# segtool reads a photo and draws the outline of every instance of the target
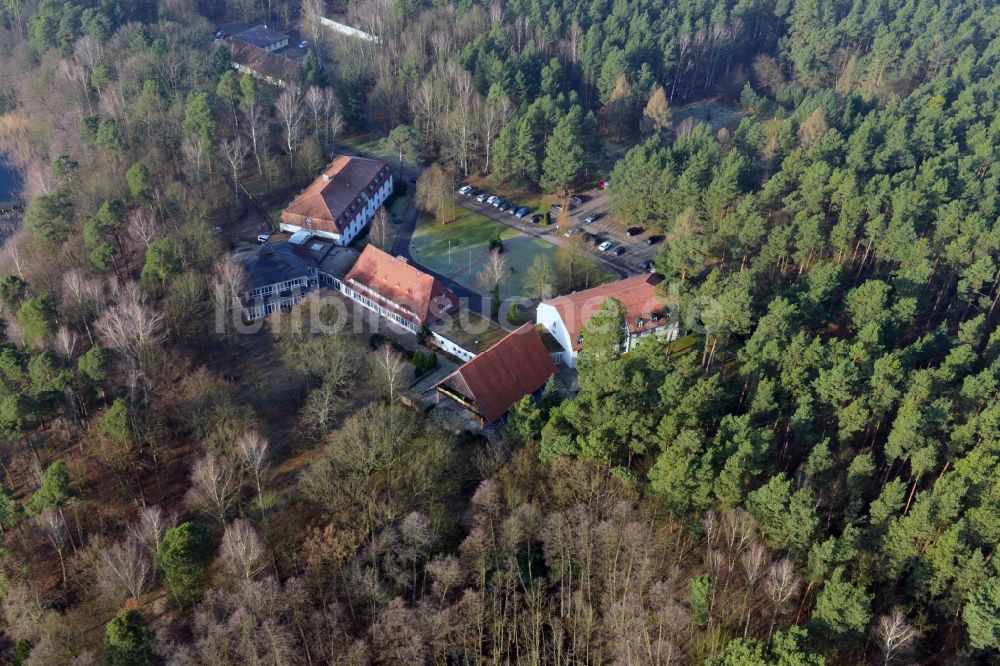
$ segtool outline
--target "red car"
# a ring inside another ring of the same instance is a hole
[[[600,180],[598,184],[598,188],[602,190],[606,189],[608,184],[608,181],[604,180]]]

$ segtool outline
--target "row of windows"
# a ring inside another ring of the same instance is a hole
[[[374,200],[365,198],[368,202],[367,214],[373,214],[378,205],[382,202],[389,192],[387,190],[384,192],[380,192],[379,196]],[[361,200],[363,195],[357,198],[349,205],[349,212],[354,213],[359,207],[363,207]],[[386,180],[380,176],[381,180],[376,184],[369,184],[368,191],[373,194],[377,189],[381,190]],[[348,216],[343,214],[337,221],[344,224]]]

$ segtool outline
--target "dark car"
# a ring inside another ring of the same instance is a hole
[[[643,229],[639,227],[630,227],[626,232],[628,236],[632,237],[637,236],[643,233]]]
[[[214,36],[219,39],[223,39],[227,37],[227,32],[224,30],[218,30],[215,34]]]
[[[582,196],[577,195],[573,195],[570,199],[572,203],[577,205],[582,204],[584,200]]]
[[[655,272],[655,263],[651,260],[647,260],[643,266],[644,271],[651,273]]]
[[[655,235],[650,235],[646,240],[646,245],[653,245],[661,241],[663,237]]]
[[[498,207],[501,211],[506,212],[512,209],[513,205],[507,202],[502,202]]]
[[[595,238],[595,234],[594,234],[590,232],[584,232],[582,235],[582,239],[586,241],[593,241]]]
[[[534,214],[529,220],[530,223],[534,224],[538,224],[542,219],[542,215],[538,214]]]
[[[586,223],[591,223],[598,220],[602,217],[602,213],[598,212],[594,212],[586,217],[584,221]]]
[[[621,246],[617,246],[611,253],[615,256],[620,256],[625,253],[625,248]]]
[[[550,211],[554,213],[558,213],[562,211],[563,209],[562,205],[558,204],[552,204],[554,205],[550,206]]]

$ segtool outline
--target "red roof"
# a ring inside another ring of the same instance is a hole
[[[339,234],[367,204],[369,197],[373,197],[389,176],[389,169],[382,161],[352,156],[340,156],[324,169],[323,173],[295,198],[282,213],[281,220],[286,223],[309,229]]]
[[[458,305],[458,297],[436,278],[409,264],[405,258],[392,256],[370,244],[364,250],[355,264],[342,281],[347,286],[378,304],[396,313],[418,326],[438,320],[445,314],[456,309]]]
[[[531,394],[543,387],[549,378],[556,373],[556,368],[538,333],[533,324],[525,324],[459,368],[439,383],[462,395],[477,406],[479,413],[487,423],[493,423],[505,414],[513,404],[526,395]]]
[[[556,309],[568,331],[575,352],[581,348],[579,341],[581,328],[608,298],[613,298],[620,302],[625,310],[627,327],[630,333],[634,334],[659,328],[668,325],[666,307],[656,294],[655,287],[662,279],[654,275],[641,275],[543,301],[543,303]]]

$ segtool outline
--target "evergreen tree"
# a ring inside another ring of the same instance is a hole
[[[130,610],[119,614],[107,624],[104,638],[103,660],[110,666],[143,666],[153,663],[153,633],[149,628],[143,615],[138,610]]]
[[[563,196],[567,196],[573,186],[577,184],[587,168],[586,156],[584,149],[583,111],[575,105],[562,118],[555,127],[547,143],[540,184],[546,190],[560,193]]]
[[[166,531],[156,555],[157,564],[163,572],[168,586],[179,603],[184,603],[194,598],[200,589],[199,581],[213,552],[213,548],[206,527],[199,523],[185,522]]]
[[[617,358],[622,352],[626,334],[625,311],[621,303],[613,298],[608,298],[581,328],[582,347],[579,353],[578,363],[581,373],[585,373],[602,364]]]

